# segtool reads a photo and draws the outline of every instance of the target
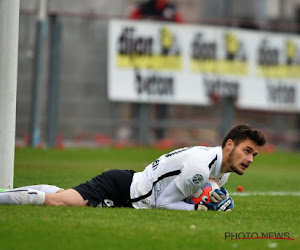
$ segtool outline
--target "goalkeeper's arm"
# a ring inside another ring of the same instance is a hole
[[[159,208],[174,210],[207,210],[207,207],[203,205],[196,205],[187,203],[183,201],[186,198],[183,193],[179,190],[174,181],[167,186],[167,187],[160,195],[157,199],[156,202],[156,207]]]

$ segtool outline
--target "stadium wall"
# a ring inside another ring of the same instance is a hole
[[[117,17],[126,17],[136,1],[84,1],[51,1],[49,3],[49,15],[59,14],[61,18],[63,31],[62,35],[61,76],[59,98],[58,127],[58,138],[66,144],[87,143],[93,141],[92,145],[106,145],[115,142],[124,142],[135,143],[137,135],[137,120],[134,118],[130,103],[116,102],[108,102],[107,94],[107,23],[110,18]],[[210,107],[200,106],[172,105],[169,111],[169,119],[162,124],[154,118],[157,111],[157,105],[150,106],[149,130],[150,142],[156,143],[154,130],[161,125],[167,128],[166,140],[158,145],[165,146],[172,145],[199,144],[216,145],[220,138],[221,115],[222,109],[220,103]],[[28,135],[30,130],[32,87],[32,74],[35,43],[36,1],[21,1],[19,48],[18,86],[17,101],[17,122],[16,129],[17,143],[23,145],[28,143]],[[296,147],[299,143],[299,114],[291,113],[274,113],[239,110],[235,109],[234,123],[247,122],[266,130],[271,143],[286,148]],[[209,17],[202,11],[210,6],[203,1],[177,1],[187,22],[198,23],[200,19],[208,21]],[[47,50],[43,67],[43,79],[41,93],[41,145],[46,144],[47,140],[47,100],[48,62],[49,56]],[[235,5],[233,0],[234,11],[230,14],[236,17],[251,15],[255,17],[255,13],[247,13],[239,6]],[[222,16],[222,10],[216,23],[220,24],[227,16]]]

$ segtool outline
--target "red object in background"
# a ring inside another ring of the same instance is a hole
[[[112,143],[112,138],[110,136],[98,133],[99,134],[95,134],[94,137],[94,142],[100,145],[111,145]]]
[[[30,142],[30,138],[29,133],[28,135],[27,133],[23,135],[23,141],[25,146],[28,146]]]
[[[151,0],[144,2],[137,5],[135,9],[133,9],[129,16],[130,19],[151,19],[163,21],[168,21],[180,23],[184,22],[182,14],[178,11],[176,5],[166,0]]]
[[[56,149],[63,150],[64,148],[64,136],[62,134],[58,134],[56,140],[57,138]]]
[[[164,139],[157,141],[154,145],[153,144],[154,148],[159,149],[168,149],[175,148],[175,141],[171,139],[167,138],[164,138]]]
[[[239,192],[243,192],[244,190],[244,189],[240,184],[237,188],[238,193]]]

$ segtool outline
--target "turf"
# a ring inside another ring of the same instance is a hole
[[[0,206],[0,249],[255,249],[300,249],[300,196],[255,196],[243,197],[235,196],[235,209],[232,213],[156,210],[138,210],[121,208],[107,209],[68,207]],[[54,184],[66,188],[71,187],[89,179],[105,170],[115,168],[141,170],[165,151],[149,149],[84,149],[46,150],[28,149],[16,149],[14,186],[44,183]],[[300,153],[295,153],[260,154],[244,176],[232,175],[225,187],[233,193],[238,185],[242,185],[245,192],[260,191],[300,191]],[[225,239],[226,233],[238,234],[248,232],[273,236],[284,233],[295,240],[258,239],[254,240],[231,240],[229,236]]]

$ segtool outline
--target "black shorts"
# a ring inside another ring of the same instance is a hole
[[[132,170],[109,170],[95,177],[91,180],[72,188],[80,193],[84,200],[88,200],[88,205],[95,207],[132,207],[130,200],[130,186],[132,181],[133,175],[136,172]]]

